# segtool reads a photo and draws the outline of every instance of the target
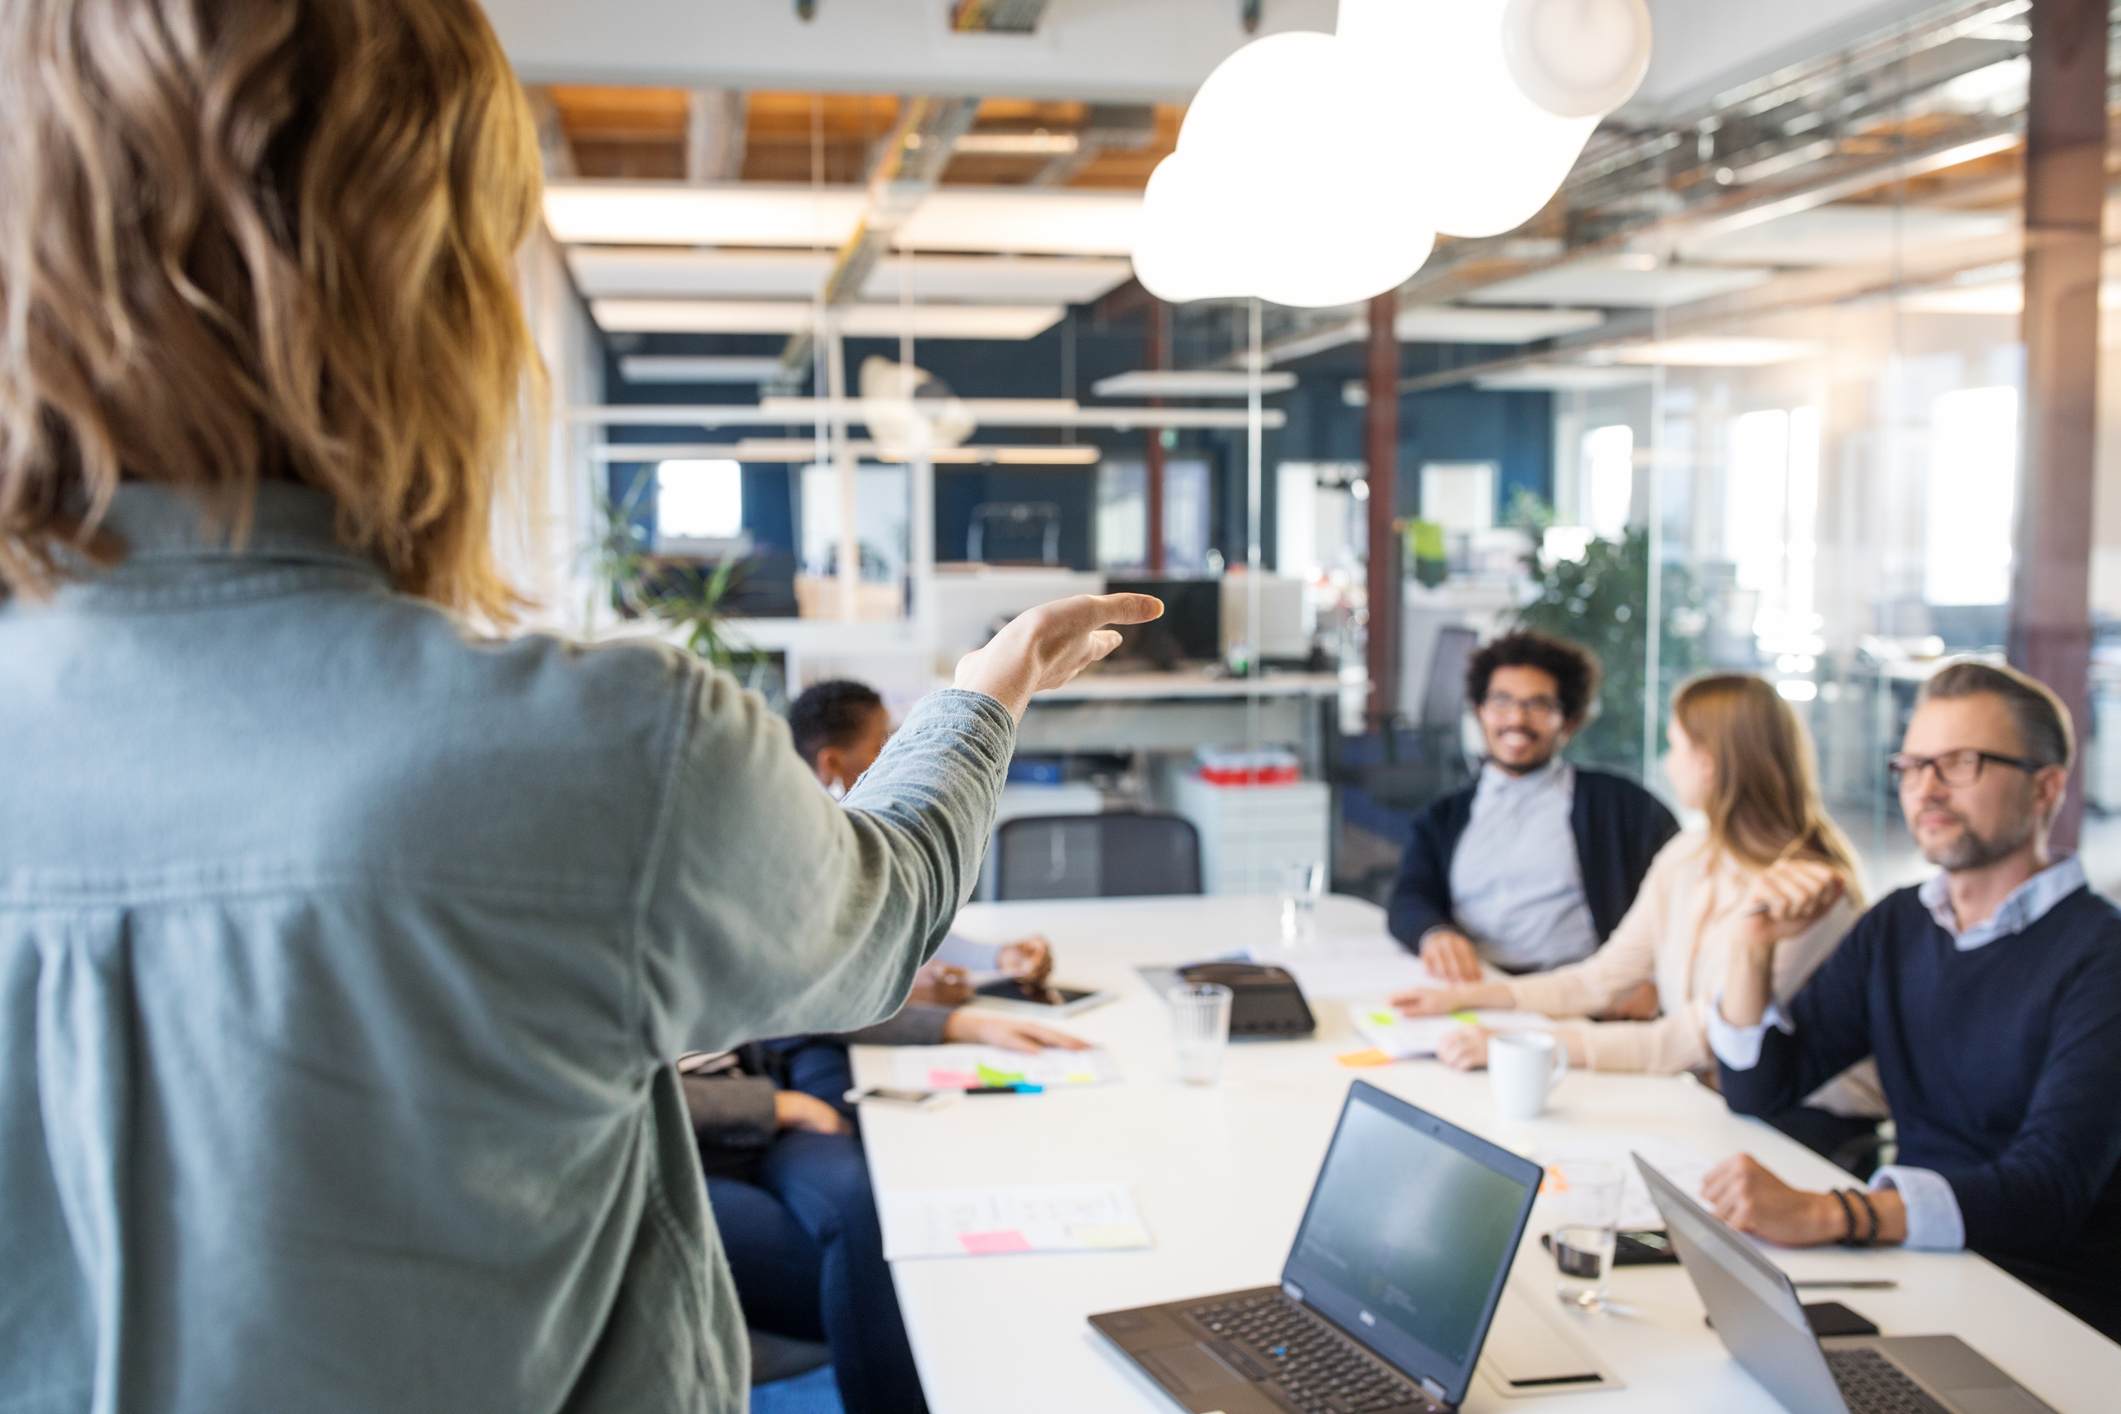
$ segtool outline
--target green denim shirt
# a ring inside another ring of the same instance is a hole
[[[842,810],[807,778],[781,721],[726,677],[663,647],[480,637],[432,605],[394,593],[378,566],[338,547],[327,501],[288,484],[265,487],[248,545],[231,550],[175,491],[127,485],[109,523],[132,547],[124,563],[40,602],[0,598],[0,1405],[8,1414],[373,1414],[740,1410],[748,1384],[741,1318],[710,1218],[672,1056],[770,1035],[851,1030],[893,1013],[974,883],[1014,736],[1010,714],[980,694],[941,692],[919,705]]]

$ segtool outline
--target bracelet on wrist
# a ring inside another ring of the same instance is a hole
[[[1844,1234],[1837,1240],[1839,1245],[1852,1247],[1859,1245],[1856,1239],[1857,1225],[1854,1208],[1844,1190],[1837,1189],[1830,1191],[1842,1210],[1845,1223]]]
[[[1858,1246],[1871,1247],[1876,1245],[1880,1231],[1880,1218],[1869,1193],[1862,1189],[1851,1189],[1851,1194],[1863,1209],[1867,1219],[1866,1231]]]

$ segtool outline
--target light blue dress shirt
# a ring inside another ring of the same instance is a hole
[[[1599,937],[1584,892],[1572,820],[1575,783],[1574,769],[1558,757],[1533,772],[1517,776],[1489,762],[1481,772],[1467,826],[1451,859],[1450,878],[1452,915],[1489,962],[1514,971],[1547,970],[1583,959],[1598,949]]]
[[[1950,903],[1948,877],[1942,872],[1928,879],[1918,888],[1918,897],[1959,952],[1970,952],[2027,929],[2088,882],[2080,859],[2073,855],[2040,871],[2009,894],[1989,919],[1962,932]],[[1959,1250],[1965,1247],[1964,1219],[1950,1183],[1934,1170],[1889,1164],[1879,1169],[1870,1182],[1873,1189],[1894,1188],[1901,1192],[1907,1209],[1906,1247],[1929,1250]],[[1780,1008],[1771,1003],[1759,1024],[1739,1028],[1721,1018],[1721,996],[1709,1016],[1709,1043],[1720,1061],[1736,1071],[1757,1066],[1764,1037],[1769,1026],[1794,1035],[1794,1026]]]
[[[111,522],[134,550],[122,567],[40,603],[0,599],[0,1402],[9,1414],[634,1414],[741,1409],[749,1386],[743,1322],[714,1229],[672,1057],[758,1037],[855,1029],[893,1013],[974,883],[1014,737],[1009,713],[979,694],[940,693],[918,706],[842,810],[813,786],[776,714],[695,659],[653,646],[584,649],[542,636],[497,642],[390,588],[378,566],[337,547],[323,498],[279,484],[264,489],[249,550],[233,554],[172,491],[125,487]]]

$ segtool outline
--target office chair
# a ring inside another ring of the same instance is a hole
[[[1161,895],[1197,895],[1203,892],[1199,836],[1192,823],[1176,815],[1117,813],[1094,815],[1020,817],[1003,823],[996,839],[996,896],[999,900],[1116,898]]]

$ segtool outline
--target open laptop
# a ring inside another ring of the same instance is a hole
[[[1709,1213],[1638,1155],[1635,1159],[1683,1266],[1703,1300],[1716,1333],[1735,1359],[1787,1409],[1805,1414],[1845,1410],[1852,1414],[2031,1414],[2051,1409],[1969,1346],[1953,1336],[1816,1338],[1790,1278],[1736,1231]]]
[[[1404,1413],[1453,1409],[1465,1397],[1539,1187],[1541,1168],[1365,1083],[1352,1085],[1278,1285],[1093,1316],[1090,1323],[1185,1409],[1200,1414]]]

